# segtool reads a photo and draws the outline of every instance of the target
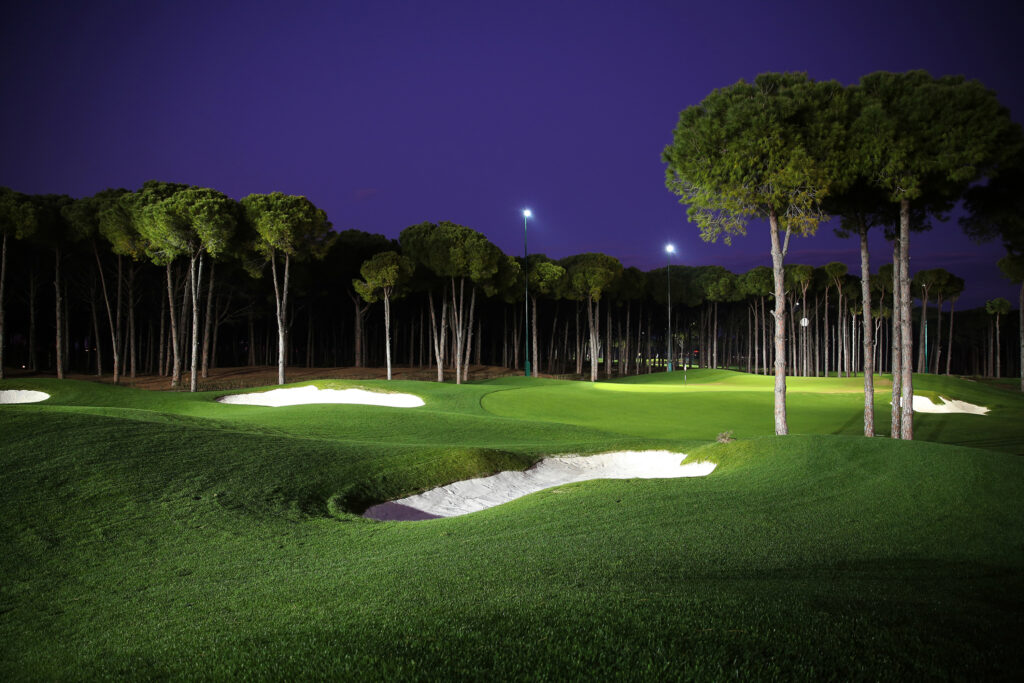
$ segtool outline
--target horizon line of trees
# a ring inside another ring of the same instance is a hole
[[[288,364],[361,366],[383,359],[390,377],[392,348],[406,366],[434,366],[441,382],[447,369],[459,383],[467,378],[470,363],[522,368],[523,259],[505,255],[480,233],[454,223],[424,223],[405,229],[397,241],[355,230],[331,233],[325,215],[302,198],[272,199],[308,223],[287,242],[270,242],[255,224],[257,219],[288,226],[285,209],[265,209],[250,197],[236,203],[208,189],[148,182],[138,192],[107,191],[79,200],[57,195],[27,196],[4,190],[5,217],[21,211],[21,229],[6,248],[18,255],[12,266],[18,316],[9,330],[17,365],[63,373],[68,368],[119,378],[143,373],[164,375],[176,387],[187,370],[191,389],[217,365],[278,365],[280,374]],[[621,376],[665,368],[667,324],[671,291],[673,361],[766,374],[775,361],[767,312],[774,298],[771,268],[760,266],[737,275],[720,266],[673,265],[643,272],[605,254],[581,254],[558,260],[529,255],[531,354],[539,371],[549,374],[601,376]],[[804,376],[863,373],[865,365],[856,318],[864,311],[861,283],[841,262],[818,266],[791,264],[784,266],[784,297],[808,324],[789,318],[787,372]],[[965,282],[942,268],[917,272],[911,287],[931,328],[918,324],[918,372],[998,375],[1017,366],[1012,358],[1003,358],[999,321],[1010,313],[1006,299],[989,302],[989,334],[954,328],[955,306]],[[870,295],[876,312],[871,360],[880,371],[892,371],[891,331],[882,321],[891,320],[892,264],[886,264],[872,277]],[[134,222],[128,211],[137,209],[146,194],[164,196]],[[42,316],[50,277],[54,285],[50,319]],[[383,321],[368,318],[372,303],[383,302]],[[196,214],[206,225],[192,237],[187,233]],[[306,258],[295,270],[290,265],[296,254]],[[977,320],[977,311],[959,314]],[[392,318],[398,331],[392,341]]]
[[[25,316],[18,320],[15,346],[31,367],[87,367],[102,375],[107,358],[115,381],[144,367],[180,384],[186,363],[193,392],[226,346],[232,363],[277,362],[279,384],[289,363],[328,360],[362,366],[381,349],[391,376],[392,347],[410,364],[433,365],[441,382],[447,370],[464,382],[473,359],[516,368],[526,342],[538,369],[581,376],[586,362],[593,382],[603,361],[606,376],[651,371],[672,356],[696,358],[702,367],[736,366],[758,373],[774,367],[776,432],[786,434],[785,376],[864,371],[866,436],[873,435],[873,377],[877,366],[893,373],[893,437],[912,439],[912,373],[957,368],[1002,375],[1001,322],[1011,307],[1004,299],[988,302],[994,330],[981,340],[953,335],[954,305],[964,283],[943,269],[909,272],[909,233],[930,228],[930,218],[945,220],[953,204],[965,199],[964,229],[975,239],[1002,239],[1009,255],[998,264],[1024,290],[1021,181],[1024,176],[1024,135],[992,93],[973,81],[918,72],[870,74],[854,87],[810,80],[803,74],[768,74],[718,90],[680,114],[673,141],[663,152],[667,188],[678,194],[707,241],[744,233],[751,218],[768,220],[772,264],[737,276],[717,266],[673,266],[644,273],[606,254],[582,253],[555,261],[534,253],[525,260],[504,254],[480,232],[452,222],[423,223],[403,229],[397,241],[355,230],[335,233],[324,212],[303,197],[274,193],[233,200],[213,189],[150,180],[138,190],[110,189],[85,198],[0,191],[0,377],[6,348],[5,293],[8,247],[20,252],[13,267]],[[838,262],[819,267],[784,263],[792,236],[810,236],[829,214],[842,218],[837,232],[861,240],[861,275],[856,279]],[[875,226],[893,243],[893,263],[871,277],[867,233]],[[53,305],[47,344],[40,345],[38,311],[45,283],[52,273]],[[530,340],[522,339],[524,278],[529,284]],[[371,305],[383,302],[382,325],[367,319]],[[949,300],[949,331],[943,343],[942,305]],[[346,296],[352,304],[349,326],[338,313]],[[935,301],[936,331],[928,332],[929,301]],[[670,345],[665,337],[670,306],[675,325]],[[1024,391],[1024,344],[1017,365]],[[913,299],[922,301],[915,332]]]

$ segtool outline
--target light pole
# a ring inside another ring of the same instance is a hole
[[[671,256],[675,251],[673,244],[668,244],[665,248],[668,263],[666,271],[667,289],[668,332],[667,333],[667,372],[672,372],[673,368],[672,359],[672,336],[671,313],[671,282],[670,278]]]
[[[528,259],[527,236],[527,227],[528,219],[532,217],[532,212],[529,208],[522,211],[524,219],[524,278],[525,288],[524,305],[525,327],[525,359],[524,363],[525,377],[530,377],[531,373],[530,354],[529,355],[530,343],[529,306],[528,281]]]

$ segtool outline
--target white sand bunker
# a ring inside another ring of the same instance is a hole
[[[632,451],[609,453],[585,457],[569,456],[547,458],[525,471],[506,471],[487,477],[460,481],[409,497],[373,506],[364,513],[364,517],[381,520],[418,520],[457,516],[495,506],[544,489],[570,483],[596,479],[651,479],[706,476],[716,468],[715,462],[699,462],[681,465],[681,461],[687,455],[665,451]]]
[[[29,390],[0,390],[0,404],[10,404],[33,403],[40,402],[50,398],[50,395],[44,392]]]
[[[277,389],[264,392],[229,395],[218,398],[219,403],[266,406],[276,407],[315,404],[354,404],[409,408],[423,406],[425,402],[417,396],[410,394],[373,392],[360,389],[320,389],[312,385],[304,387]]]
[[[989,408],[957,400],[951,400],[941,396],[942,405],[938,405],[933,403],[930,398],[915,394],[913,397],[913,411],[924,413],[962,413],[983,415],[987,414],[990,410]]]

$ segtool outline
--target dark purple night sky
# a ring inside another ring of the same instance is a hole
[[[531,207],[530,251],[556,256],[601,250],[644,270],[664,264],[664,243],[676,243],[678,264],[718,263],[738,272],[769,263],[767,233],[758,226],[731,247],[704,244],[664,182],[660,158],[681,109],[697,103],[713,89],[768,71],[797,70],[850,84],[869,71],[925,68],[935,75],[964,74],[995,90],[1018,122],[1024,120],[1022,13],[1019,2],[704,2],[224,2],[91,2],[74,11],[56,2],[23,2],[6,11],[0,34],[0,183],[23,192],[88,195],[107,187],[136,188],[149,178],[215,187],[237,198],[256,191],[304,194],[325,210],[336,229],[356,228],[392,236],[420,221],[453,220],[481,231],[509,254],[522,251],[522,208]],[[999,294],[1016,302],[1016,288],[998,276],[1000,245],[973,246],[952,221],[912,240],[912,270],[943,266],[969,281],[962,302],[970,307]],[[813,238],[795,241],[787,262],[819,264],[840,259],[859,272],[856,242],[835,238],[827,225]],[[888,245],[876,235],[873,270],[890,255]]]

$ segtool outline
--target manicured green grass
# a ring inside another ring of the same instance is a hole
[[[790,380],[791,437],[772,437],[771,379],[721,371],[692,371],[639,377],[596,385],[517,378],[460,386],[407,382],[316,383],[416,393],[427,405],[413,409],[348,406],[249,407],[216,404],[216,394],[158,393],[80,382],[4,381],[0,388],[33,388],[53,394],[44,404],[0,407],[0,535],[5,550],[0,561],[0,676],[6,679],[166,678],[342,679],[537,678],[1013,678],[1024,664],[1018,638],[1024,595],[1023,399],[1003,389],[944,377],[915,377],[919,390],[990,406],[991,415],[917,415],[915,443],[861,438],[862,378]],[[712,475],[699,479],[601,481],[558,487],[465,517],[414,523],[375,523],[354,515],[370,504],[455,480],[528,465],[544,454],[666,447],[719,463]],[[887,386],[879,390],[877,432],[888,433]],[[723,445],[711,440],[728,429],[740,440]]]

